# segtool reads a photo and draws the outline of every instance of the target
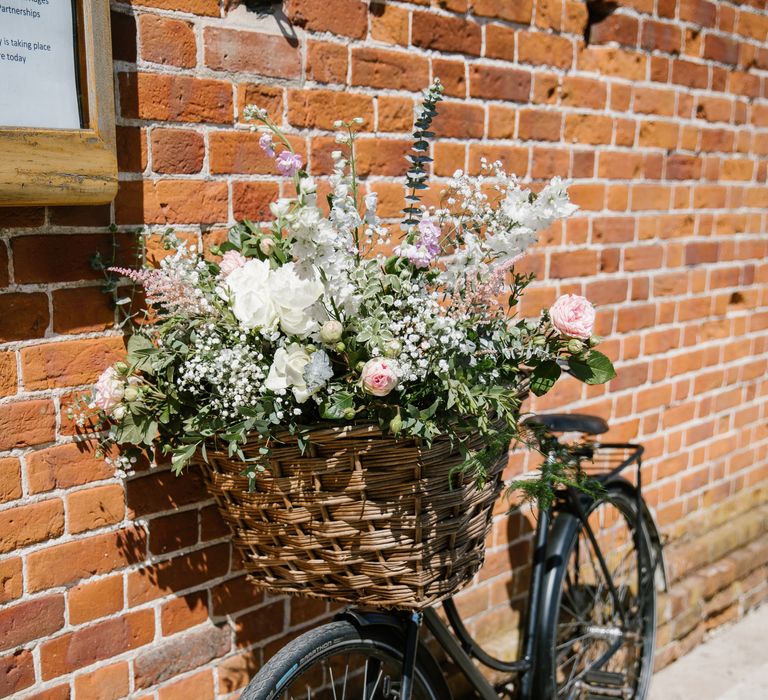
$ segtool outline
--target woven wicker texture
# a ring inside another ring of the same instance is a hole
[[[437,440],[429,450],[414,440],[398,440],[382,434],[377,427],[368,425],[342,429],[318,429],[311,433],[311,448],[302,455],[293,437],[274,447],[269,468],[256,478],[255,491],[249,494],[247,477],[240,476],[243,464],[209,448],[208,463],[202,465],[209,487],[233,533],[233,540],[255,585],[276,593],[298,594],[381,608],[421,609],[451,595],[470,580],[482,564],[493,506],[500,490],[504,458],[492,469],[487,483],[479,489],[472,478],[448,473],[462,460],[446,440]],[[257,457],[260,443],[255,441],[243,448],[247,457]],[[483,445],[475,439],[474,449]]]

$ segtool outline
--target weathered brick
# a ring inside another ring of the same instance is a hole
[[[348,60],[348,50],[346,46],[329,42],[309,41],[307,45],[307,67],[308,77],[318,82],[327,83],[345,83],[347,74]]]
[[[0,563],[0,603],[6,603],[20,597],[23,589],[22,572],[22,563],[20,557],[4,559]]]
[[[298,78],[301,71],[301,59],[298,47],[281,35],[273,35],[255,32],[250,32],[211,26],[204,29],[205,64],[214,70],[249,73],[278,78]]]
[[[56,417],[51,400],[41,399],[35,400],[19,401],[0,405],[0,450],[9,450],[15,448],[31,446],[53,441],[55,434]]]
[[[0,693],[4,697],[10,697],[35,683],[34,661],[30,650],[20,650],[15,653],[0,657]]]
[[[127,662],[123,661],[114,664],[108,665],[90,672],[78,675],[75,679],[75,692],[77,700],[117,700],[129,696],[129,668]]]
[[[141,56],[144,61],[165,65],[171,65],[186,68],[194,67],[197,62],[197,51],[194,27],[190,22],[152,14],[147,13],[139,15],[139,34],[141,41]]]
[[[28,589],[33,592],[68,584],[91,576],[110,572],[141,560],[145,552],[145,544],[141,530],[124,529],[117,532],[101,534],[70,542],[55,545],[30,553],[27,560]]]
[[[174,75],[139,72],[137,73],[119,73],[118,80],[121,113],[123,117],[172,122],[214,123],[230,123],[233,118],[232,92],[230,83],[222,80],[203,79],[185,75]]]
[[[359,0],[287,0],[284,9],[287,17],[294,23],[312,32],[328,32],[354,38],[361,38],[365,36],[367,29],[367,5]]]
[[[84,531],[118,523],[122,520],[125,514],[125,499],[123,486],[117,484],[111,484],[78,491],[67,496],[67,528],[70,533],[79,533]]]
[[[137,688],[147,688],[186,671],[202,666],[214,659],[222,656],[230,650],[231,646],[229,629],[212,626],[154,646],[138,655],[134,660],[134,675]]]
[[[63,504],[60,499],[51,499],[35,503],[26,504],[0,511],[0,553],[11,551],[30,544],[59,537],[64,532],[64,513]]]
[[[459,17],[440,16],[425,12],[414,12],[412,18],[412,43],[416,46],[440,51],[464,53],[479,56],[481,52],[482,31],[480,25],[471,20]]]
[[[53,634],[64,626],[64,596],[60,594],[28,600],[0,610],[0,651],[5,651],[22,645],[33,640],[40,639]]]
[[[49,321],[48,300],[46,294],[36,293],[7,293],[0,295],[0,343],[26,339],[43,337],[47,329]]]
[[[158,128],[151,131],[152,151],[152,168],[154,172],[192,174],[200,172],[203,166],[205,151],[204,139],[200,133],[191,130]]]
[[[530,23],[532,16],[533,0],[472,0],[472,11],[475,15],[496,18],[518,23],[525,24]]]
[[[117,575],[82,583],[70,589],[68,593],[68,603],[69,619],[72,624],[77,625],[115,613],[123,608],[123,585],[122,576]]]
[[[369,96],[329,90],[311,90],[303,89],[288,91],[288,122],[296,126],[307,128],[316,128],[332,130],[334,122],[338,119],[349,121],[356,117],[362,117],[369,126],[373,125],[373,98]]]
[[[424,88],[429,83],[429,63],[427,59],[410,55],[406,53],[361,47],[352,49],[351,84],[379,88],[389,88],[412,91]]]
[[[154,636],[154,614],[152,610],[141,610],[91,625],[66,634],[42,644],[40,648],[40,655],[42,678],[46,680],[68,673],[127,651],[135,649],[151,642]]]
[[[522,102],[528,101],[531,85],[531,74],[525,71],[514,69],[472,64],[470,68],[470,96],[489,99]]]

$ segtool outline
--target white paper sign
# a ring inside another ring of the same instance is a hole
[[[78,101],[73,5],[72,0],[0,0],[0,126],[75,129],[81,128]]]

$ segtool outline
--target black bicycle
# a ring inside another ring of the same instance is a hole
[[[538,513],[531,577],[520,659],[508,661],[483,649],[468,631],[452,598],[442,602],[447,625],[433,607],[415,614],[347,608],[331,622],[297,637],[268,661],[245,689],[240,700],[461,700],[454,695],[431,650],[441,650],[466,676],[472,691],[467,696],[488,700],[511,696],[519,700],[604,700],[608,698],[646,699],[654,664],[657,585],[667,586],[659,534],[641,492],[642,446],[628,443],[602,443],[591,437],[568,446],[568,453],[602,485],[595,496],[571,489],[558,490],[554,507]],[[547,432],[553,448],[546,459],[561,459],[562,448],[554,435],[575,432],[594,437],[609,430],[605,420],[587,415],[553,414],[527,419]],[[435,641],[427,646],[418,636],[424,623]],[[489,681],[474,661],[494,670],[498,682]],[[620,475],[634,465],[634,484]]]

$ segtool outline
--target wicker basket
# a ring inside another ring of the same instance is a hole
[[[291,436],[273,449],[270,468],[256,478],[255,492],[249,493],[247,478],[240,476],[243,464],[227,457],[227,453],[208,449],[208,464],[202,464],[210,490],[233,533],[233,540],[255,585],[276,593],[300,594],[364,606],[419,610],[451,595],[470,580],[482,564],[494,504],[501,488],[501,472],[507,459],[501,459],[482,488],[470,477],[448,474],[462,460],[446,440],[437,440],[429,450],[412,439],[396,440],[370,425],[342,428],[319,428],[311,433],[311,448],[303,456]],[[255,441],[243,448],[246,456],[257,456],[260,443]],[[474,448],[483,446],[477,439]]]

